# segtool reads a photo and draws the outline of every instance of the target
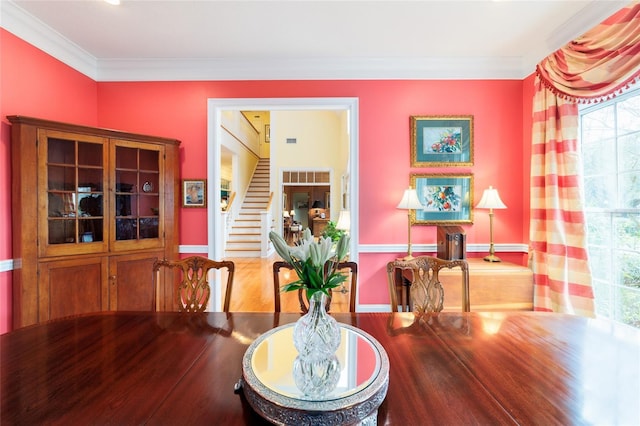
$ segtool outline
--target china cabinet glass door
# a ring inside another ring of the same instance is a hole
[[[122,141],[119,141],[112,146],[112,158],[114,163],[113,176],[114,202],[113,206],[114,216],[113,240],[116,247],[123,249],[131,248],[155,247],[160,245],[163,232],[160,215],[162,211],[163,199],[162,190],[163,186],[162,169],[163,147],[159,146]]]
[[[40,216],[41,238],[40,250],[45,254],[64,254],[77,252],[90,253],[103,251],[106,243],[105,233],[106,229],[104,213],[105,209],[104,183],[106,174],[104,161],[106,152],[104,139],[97,137],[88,137],[52,131],[41,131],[39,137],[40,161],[44,161],[40,168],[44,172],[38,177],[39,187],[46,189],[39,194],[39,208],[48,214]]]

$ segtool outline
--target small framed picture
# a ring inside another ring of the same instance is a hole
[[[411,184],[416,190],[419,200],[424,207],[421,209],[411,210],[411,223],[419,225],[449,225],[473,223],[473,174],[416,174],[410,176]]]
[[[474,124],[472,115],[463,115],[459,116],[410,116],[411,160],[411,167],[435,167],[458,166],[473,166],[473,158]]]
[[[182,207],[206,207],[206,180],[202,179],[200,180],[183,180],[182,185],[182,190],[183,194],[182,199]]]
[[[270,124],[266,124],[265,127],[265,141],[266,143],[270,143]]]

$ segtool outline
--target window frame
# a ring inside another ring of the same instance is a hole
[[[620,135],[617,104],[636,97],[640,98],[640,85],[636,84],[624,93],[606,101],[579,107],[578,120],[579,124],[578,135],[580,151],[583,161],[586,157],[585,152],[583,118],[592,112],[613,106],[613,145],[615,149],[615,165],[611,167],[615,178],[616,193],[614,205],[600,208],[590,207],[587,198],[589,177],[585,166],[581,174],[585,202],[584,210],[587,233],[587,249],[589,253],[589,262],[592,273],[592,281],[595,297],[596,315],[606,317],[618,322],[622,322],[640,328],[640,281],[636,281],[640,275],[633,274],[632,285],[626,285],[624,280],[625,266],[624,260],[625,254],[635,257],[640,256],[640,244],[633,248],[624,247],[624,242],[619,241],[614,232],[617,224],[616,219],[635,215],[635,221],[640,223],[640,203],[637,208],[620,207],[620,173],[640,173],[640,166],[620,172],[619,139],[640,133],[640,131]],[[610,238],[604,238],[594,241],[593,223],[596,216],[605,217],[604,222],[612,232]],[[630,237],[632,241],[636,232],[631,232]],[[603,253],[609,254],[607,259],[602,258]],[[640,273],[640,267],[636,267],[636,272]],[[637,112],[640,118],[640,106]],[[602,176],[601,172],[596,174],[598,176]],[[625,294],[630,296],[625,300]]]

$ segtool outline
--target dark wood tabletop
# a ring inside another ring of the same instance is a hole
[[[377,313],[333,314],[337,320],[363,329],[381,343],[390,358],[389,391],[377,414],[379,425],[458,425],[483,424],[564,425],[575,424],[640,425],[640,330],[611,322],[558,314],[525,312],[501,313],[447,313],[415,319],[412,313]],[[186,425],[212,424],[229,425],[266,424],[233,388],[242,373],[242,356],[252,341],[271,328],[295,321],[299,314],[229,313],[180,314],[176,313],[132,313],[112,312],[62,319],[20,329],[0,336],[1,376],[1,424],[109,424],[120,425],[147,424]]]

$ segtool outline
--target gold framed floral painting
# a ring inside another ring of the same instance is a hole
[[[472,115],[463,115],[455,116],[410,116],[411,151],[411,167],[435,167],[458,166],[473,166],[473,158],[474,123]]]
[[[473,223],[473,175],[468,173],[456,174],[421,174],[415,173],[410,176],[411,185],[416,191],[423,208],[418,210],[411,210],[411,223],[421,225],[447,225]]]

